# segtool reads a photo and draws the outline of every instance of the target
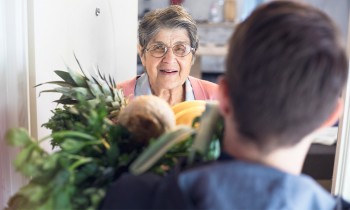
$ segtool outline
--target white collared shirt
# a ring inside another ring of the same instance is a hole
[[[148,78],[147,74],[143,73],[136,81],[135,94],[135,98],[136,96],[145,95],[152,95],[152,93]],[[186,79],[185,84],[185,91],[186,89],[185,96],[185,101],[188,101],[195,100],[193,91],[192,86],[189,80],[190,79]]]

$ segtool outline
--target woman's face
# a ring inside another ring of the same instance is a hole
[[[157,58],[151,55],[151,52],[146,50],[144,54],[141,58],[142,63],[146,69],[151,87],[153,91],[159,91],[163,89],[169,89],[181,88],[188,76],[190,72],[192,61],[193,54],[191,52],[187,55],[183,57],[176,56],[173,52],[172,47],[179,44],[190,45],[190,40],[187,31],[184,29],[179,28],[177,29],[161,29],[149,43],[146,49],[151,49],[156,46],[166,46],[168,49],[166,53],[163,57]]]

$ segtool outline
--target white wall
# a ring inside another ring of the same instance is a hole
[[[87,71],[93,72],[97,65],[103,73],[109,74],[118,81],[122,81],[130,78],[136,75],[137,41],[137,0],[122,1],[116,0],[34,0],[33,34],[34,50],[35,55],[32,60],[35,77],[31,82],[36,84],[57,79],[53,71],[59,69],[65,69],[65,63],[71,67],[78,68],[73,56],[73,52],[75,53],[83,67]],[[36,109],[37,123],[38,127],[34,129],[33,133],[37,132],[38,138],[43,137],[49,134],[49,130],[40,127],[40,125],[48,121],[49,116],[51,115],[50,110],[54,109],[57,105],[51,101],[58,99],[59,95],[49,94],[43,94],[36,100]],[[44,89],[48,89],[49,85],[32,90],[32,97],[38,97],[39,92]],[[96,8],[100,8],[100,13],[97,17],[95,13]],[[47,143],[46,148],[50,148]]]

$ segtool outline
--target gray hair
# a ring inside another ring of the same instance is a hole
[[[189,38],[191,47],[197,50],[198,46],[197,26],[195,22],[188,12],[181,6],[175,5],[170,6],[162,9],[158,9],[148,12],[142,19],[139,24],[138,34],[139,44],[141,48],[141,56],[145,53],[146,47],[150,41],[161,29],[166,28],[180,28],[185,29],[188,33]]]

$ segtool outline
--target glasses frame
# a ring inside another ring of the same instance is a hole
[[[154,56],[151,52],[150,50],[154,47],[158,45],[153,45],[148,48],[146,48],[146,52],[149,52],[151,56],[156,58],[160,58],[164,57],[167,53],[169,48],[171,48],[172,51],[175,56],[180,57],[184,57],[191,53],[191,52],[193,53],[195,52],[195,48],[192,47],[188,44],[176,44],[171,47],[165,46],[167,45],[161,45],[165,47],[165,51],[162,56]],[[175,53],[174,52],[173,48],[178,45],[182,45],[186,47],[186,49],[189,49],[188,53],[184,55],[178,55]]]

